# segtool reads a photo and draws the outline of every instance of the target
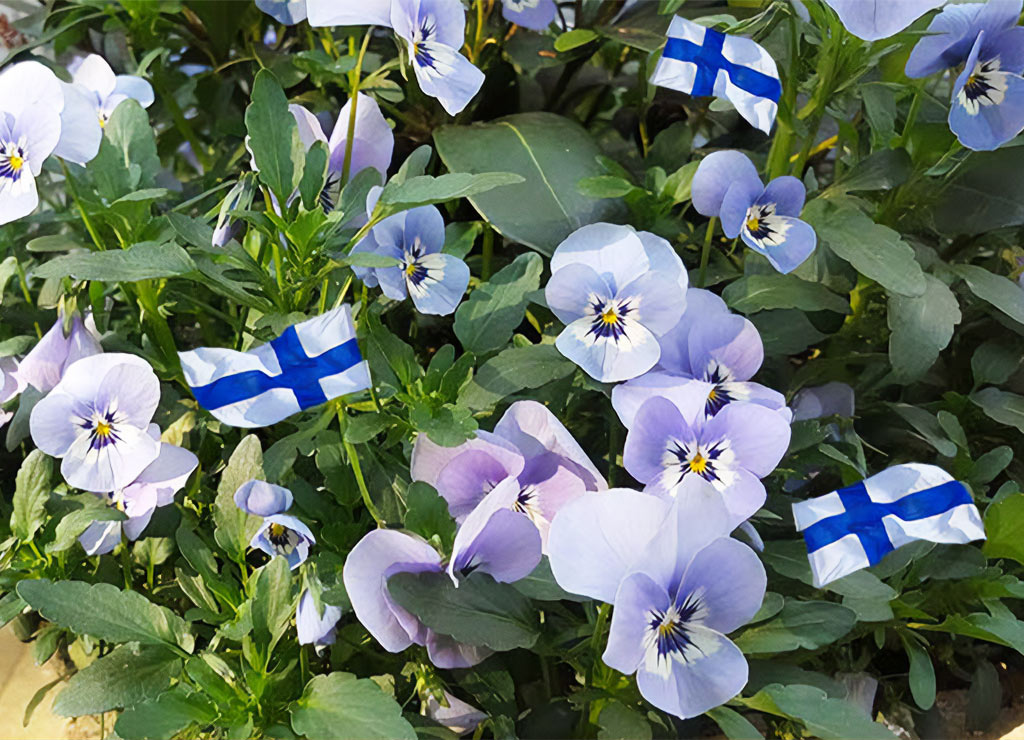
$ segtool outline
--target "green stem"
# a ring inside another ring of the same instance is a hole
[[[482,255],[481,280],[485,281],[489,280],[492,273],[492,267],[494,240],[494,233],[490,226],[485,223],[482,244]]]
[[[717,217],[711,217],[708,223],[702,248],[699,271],[698,283],[697,287],[704,288],[706,283],[706,276],[710,253],[711,243],[717,221]]]
[[[145,323],[149,326],[151,337],[156,345],[160,348],[165,360],[171,368],[176,369],[176,374],[180,368],[174,337],[165,317],[159,311],[158,292],[154,289],[151,280],[143,280],[135,283],[138,299],[145,317]]]
[[[68,186],[68,190],[79,211],[81,218],[86,229],[95,245],[98,250],[104,251],[105,248],[91,220],[79,198],[76,186],[64,160],[59,158],[60,163]]]
[[[337,413],[341,438],[365,506],[379,527],[383,528],[385,523],[370,495],[363,476],[356,449],[353,444],[345,440],[344,436],[347,425],[347,419],[344,404],[337,402]]]
[[[600,659],[601,649],[601,641],[603,637],[604,628],[607,622],[610,610],[610,604],[602,603],[598,608],[597,616],[590,642],[591,661],[588,665],[584,675],[584,690],[589,689],[593,682],[594,667]],[[584,704],[581,714],[579,727],[581,735],[585,732],[589,724],[590,702]]]
[[[348,122],[345,152],[341,177],[341,186],[344,187],[348,180],[350,172],[353,146],[355,135],[359,87],[362,66],[374,26],[369,26],[365,34],[355,67],[350,74],[350,113]]]
[[[924,81],[922,78],[915,87],[913,96],[902,133],[893,148],[905,148],[907,140],[911,133],[920,109],[923,96]]]

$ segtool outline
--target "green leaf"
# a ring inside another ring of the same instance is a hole
[[[417,740],[416,730],[402,717],[402,709],[393,698],[385,694],[375,682],[369,679],[358,679],[351,673],[335,673],[314,676],[306,686],[302,696],[290,708],[292,730],[299,734],[311,738],[347,740],[353,738],[392,740]]]
[[[17,587],[17,594],[45,618],[77,633],[116,643],[136,641],[142,644],[180,647],[186,652],[192,652],[194,640],[185,621],[165,607],[154,604],[137,591],[123,591],[107,583],[89,584],[77,581],[64,581],[52,582],[46,579],[20,581]]]
[[[921,376],[934,364],[940,353],[949,343],[953,335],[955,325],[961,321],[959,305],[951,290],[941,281],[930,275],[926,275],[926,292],[919,297],[908,297],[895,294],[890,296],[888,304],[888,325],[891,331],[889,342],[890,361],[896,376],[904,380],[912,380]]]
[[[580,193],[588,197],[597,199],[612,198],[621,198],[632,192],[637,187],[624,178],[612,175],[602,175],[581,179],[577,186]]]
[[[581,602],[589,600],[588,598],[569,593],[560,587],[554,578],[547,556],[543,556],[540,563],[530,574],[512,584],[517,591],[531,599],[543,601],[556,601],[565,600]]]
[[[828,310],[843,314],[851,313],[848,301],[835,294],[823,285],[803,280],[791,275],[774,275],[766,274],[745,276],[729,284],[722,293],[722,297],[731,308],[744,314],[748,314],[767,309],[799,309],[803,311]]]
[[[904,419],[917,431],[921,438],[933,447],[942,455],[946,457],[955,457],[958,448],[947,436],[935,416],[924,409],[907,404],[899,403],[888,404],[892,409]]]
[[[767,356],[782,356],[798,354],[827,337],[813,325],[803,311],[792,309],[775,309],[756,313],[746,317],[755,325],[761,336]]]
[[[265,644],[273,646],[288,627],[289,621],[294,611],[294,600],[292,594],[292,582],[290,569],[286,558],[279,556],[274,558],[257,572],[256,581],[252,588],[252,624],[257,637]]]
[[[455,314],[454,331],[465,349],[477,354],[483,354],[500,348],[508,342],[514,330],[523,320],[530,294],[538,289],[544,262],[536,253],[524,253],[471,293],[469,300],[462,303]]]
[[[457,588],[447,573],[425,572],[421,573],[398,573],[388,580],[388,590],[397,603],[414,614],[428,627],[442,634],[451,636],[457,641],[472,645],[483,645],[499,651],[530,647],[536,642],[540,629],[539,621],[529,601],[510,585],[497,582],[484,573],[474,572],[469,577],[461,578]]]
[[[28,606],[24,600],[20,598],[16,592],[12,590],[6,593],[0,600],[0,627],[4,626],[21,614],[25,609]]]
[[[1024,494],[1015,494],[989,505],[985,512],[985,532],[988,537],[982,547],[984,553],[990,558],[1008,558],[1024,565]]]
[[[372,268],[382,268],[393,267],[402,264],[397,258],[371,252],[355,252],[339,259],[338,261],[339,265]]]
[[[405,528],[429,540],[436,535],[440,540],[445,551],[450,551],[455,536],[456,526],[449,512],[447,503],[430,484],[420,481],[415,481],[409,485],[406,500],[408,508],[404,523]]]
[[[559,52],[566,52],[584,45],[598,38],[598,34],[593,30],[580,28],[568,31],[559,35],[554,42],[554,48]]]
[[[984,731],[993,725],[1001,710],[1003,694],[998,673],[994,666],[988,660],[980,659],[973,675],[968,693],[968,698],[966,718],[966,728],[975,731]]]
[[[326,142],[316,140],[306,154],[305,163],[299,187],[302,203],[306,210],[312,211],[320,206],[320,196],[325,186],[327,175],[330,152]]]
[[[287,201],[296,186],[303,167],[303,148],[299,140],[296,122],[288,109],[288,100],[274,75],[266,68],[257,73],[253,83],[252,100],[245,113],[245,125],[250,138],[249,143],[260,178],[276,196],[282,205]]]
[[[934,666],[927,650],[913,637],[901,633],[901,638],[909,660],[909,683],[912,695],[916,704],[923,710],[929,710],[935,702],[936,692],[936,684]]]
[[[524,182],[524,177],[514,173],[495,171],[476,174],[464,172],[453,172],[436,177],[428,176],[413,177],[401,183],[389,182],[382,191],[378,204],[386,215],[417,207],[446,202],[451,200],[479,195],[495,189]]]
[[[95,521],[124,521],[126,517],[124,513],[115,508],[103,505],[96,505],[74,510],[64,516],[58,524],[56,528],[54,540],[46,545],[46,552],[51,553],[60,552],[68,549],[74,545],[78,537]]]
[[[24,460],[15,477],[15,490],[12,502],[11,533],[24,543],[30,541],[36,531],[46,521],[45,505],[51,492],[49,483],[52,473],[52,459],[40,450],[36,449],[29,453]]]
[[[174,688],[159,695],[156,699],[138,704],[120,714],[115,727],[118,736],[127,740],[169,740],[194,722],[204,726],[217,719],[218,711],[202,693],[192,691],[184,684],[178,684]]]
[[[1024,434],[1024,397],[1016,394],[989,387],[970,395],[970,400],[980,407],[986,415],[999,423],[1014,427]]]
[[[618,201],[589,198],[578,192],[577,183],[583,178],[606,174],[595,158],[602,153],[588,132],[570,119],[546,112],[515,114],[490,123],[442,127],[433,133],[438,153],[450,171],[477,173],[509,170],[522,176],[525,182],[469,198],[470,202],[495,229],[510,240],[523,243],[547,255],[569,234],[584,225],[612,219],[623,210]]]
[[[172,679],[181,673],[181,659],[161,647],[130,643],[118,647],[74,675],[53,702],[52,711],[59,716],[75,717],[131,707],[154,698],[167,689]]]
[[[745,718],[737,712],[725,706],[721,706],[704,713],[718,725],[724,735],[731,740],[763,740],[763,735]]]
[[[1016,371],[1024,358],[1016,348],[996,340],[989,340],[980,345],[972,356],[971,361],[972,372],[976,387],[989,384],[998,385],[1007,381]]]
[[[33,270],[33,275],[43,279],[69,277],[81,280],[93,280],[111,282],[133,282],[149,279],[173,277],[185,275],[197,269],[195,262],[179,245],[172,243],[159,244],[141,244],[125,250],[111,250],[99,252],[75,253],[61,256],[44,263]]]
[[[1024,292],[1019,285],[1003,276],[995,274],[979,266],[963,264],[953,266],[953,270],[964,279],[971,291],[979,298],[987,302],[1017,322],[1024,324]]]
[[[147,112],[134,100],[128,99],[117,105],[110,117],[104,130],[104,142],[109,142],[116,157],[129,174],[128,188],[121,192],[108,192],[103,195],[111,200],[128,195],[138,190],[152,188],[161,167],[156,145],[155,134]]]
[[[931,210],[936,228],[944,234],[980,234],[1000,228],[1024,224],[1024,151],[1014,146],[991,152],[971,152]]]
[[[734,642],[747,654],[784,652],[803,648],[812,650],[832,643],[846,635],[856,623],[856,615],[852,610],[831,602],[787,599],[785,606],[777,616],[766,622],[746,629]]]
[[[538,388],[572,373],[576,365],[563,357],[553,345],[532,345],[506,349],[482,365],[470,383],[463,387],[459,395],[459,403],[473,410],[486,410],[504,398],[523,389]]]
[[[597,723],[600,728],[597,735],[599,740],[650,740],[653,736],[652,730],[644,715],[618,701],[613,700],[605,704],[598,717]]]
[[[817,198],[806,206],[801,217],[814,227],[820,241],[824,242],[837,256],[848,262],[864,276],[876,281],[890,292],[909,297],[922,296],[927,288],[924,274],[915,258],[913,249],[902,240],[896,231],[876,223],[856,207],[841,199],[830,199]]]
[[[753,697],[744,701],[748,706],[795,719],[804,723],[811,736],[823,740],[843,740],[853,738],[860,740],[896,740],[897,736],[880,723],[874,722],[858,707],[845,700],[831,698],[822,690],[813,686],[771,684],[766,686]]]
[[[259,439],[251,433],[241,440],[233,452],[221,476],[214,505],[215,537],[216,541],[234,560],[239,562],[243,559],[251,538],[259,528],[260,520],[239,509],[232,498],[241,485],[253,479],[263,480],[263,464],[262,451]]]

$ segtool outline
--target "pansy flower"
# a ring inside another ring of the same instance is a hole
[[[369,25],[392,26],[392,0],[361,0],[357,2],[340,2],[336,0],[304,0],[304,6],[310,25],[316,27]],[[264,12],[272,12],[265,6],[280,5],[283,0],[258,0]],[[298,0],[287,0],[289,5],[295,5]]]
[[[69,332],[64,332],[64,315],[59,310],[57,320],[27,355],[21,361],[16,371],[19,382],[29,385],[42,392],[47,393],[58,384],[68,367],[79,359],[102,353],[94,320],[91,313],[87,313],[84,319],[76,313],[71,318]]]
[[[323,604],[323,614],[319,613],[312,595],[307,588],[300,598],[296,613],[296,630],[299,644],[313,644],[315,651],[319,654],[329,645],[334,643],[336,639],[336,626],[341,616],[341,608],[327,604]]]
[[[715,491],[703,481],[694,478],[686,483],[674,503],[625,489],[616,489],[579,499],[562,510],[553,522],[551,534],[551,568],[562,589],[614,604],[611,626],[603,662],[627,675],[635,673],[641,694],[656,707],[682,718],[694,717],[735,697],[747,682],[748,668],[741,651],[725,635],[746,623],[758,611],[765,593],[766,573],[752,549],[728,537],[732,522]]]
[[[627,226],[598,223],[582,227],[569,236],[556,248],[550,263],[552,275],[545,289],[547,305],[566,326],[555,342],[558,350],[599,382],[618,382],[639,376],[651,369],[660,359],[659,337],[676,325],[683,313],[688,279],[680,258],[666,241],[652,234],[637,232]]]
[[[294,25],[307,18],[307,0],[255,0],[256,6],[262,11],[284,25]]]
[[[18,363],[16,359],[10,356],[0,357],[0,405],[17,396],[24,390],[25,384],[19,377],[17,373]],[[0,427],[4,426],[13,416],[13,412],[6,412],[0,409]]]
[[[457,698],[448,691],[443,691],[445,706],[432,694],[428,695],[422,705],[422,711],[426,716],[450,730],[460,737],[472,733],[483,720],[487,719],[488,715],[475,707]]]
[[[502,0],[502,9],[505,19],[520,26],[536,31],[545,31],[555,18],[558,11],[554,0]]]
[[[108,554],[121,542],[122,533],[130,540],[136,540],[148,525],[156,508],[173,503],[175,494],[184,486],[188,478],[198,465],[198,459],[192,452],[171,444],[159,443],[159,453],[156,459],[146,467],[132,483],[125,487],[105,494],[106,503],[124,513],[127,518],[123,521],[95,521],[78,538],[87,555]],[[149,435],[159,441],[159,431],[156,425],[150,425]]]
[[[432,442],[427,435],[419,435],[413,449],[411,468],[412,479],[431,484],[446,501],[451,515],[461,525],[487,495],[507,480],[514,480],[515,496],[509,496],[506,506],[528,518],[540,532],[542,549],[546,549],[547,535],[550,522],[563,505],[586,492],[606,488],[606,483],[583,451],[565,428],[545,406],[533,401],[520,401],[511,405],[492,432],[478,431],[477,437],[456,447],[443,447]]]
[[[917,43],[906,64],[906,74],[913,78],[925,77],[941,70],[965,65],[954,83],[949,116],[950,127],[964,146],[976,150],[992,150],[1011,140],[1024,128],[1024,29],[1017,25],[1022,9],[1022,0],[991,0],[986,3],[949,4],[932,21],[927,30],[929,34]]]
[[[69,486],[97,493],[104,493],[124,488],[134,481],[160,454],[160,443],[149,434],[149,426],[160,399],[159,381],[150,365],[140,357],[119,353],[107,353],[82,358],[70,365],[52,391],[33,408],[30,419],[31,436],[38,448],[50,455],[62,459],[61,471]]]
[[[700,162],[691,185],[693,207],[702,215],[720,218],[724,234],[730,238],[741,237],[746,245],[766,258],[780,273],[789,273],[808,258],[816,247],[816,234],[811,226],[798,218],[803,208],[806,192],[804,185],[795,177],[784,176],[774,179],[765,188],[750,158],[736,151],[728,150],[711,153]]]
[[[853,35],[868,41],[874,41],[891,37],[904,29],[927,12],[944,4],[945,0],[824,0],[838,15],[845,28]]]
[[[612,403],[623,424],[629,428],[638,409],[649,398],[663,396],[683,407],[703,398],[705,416],[713,416],[727,404],[736,401],[747,401],[778,410],[788,422],[790,416],[783,394],[750,380],[762,364],[764,355],[763,344],[757,330],[749,320],[730,313],[721,298],[708,291],[692,288],[687,293],[687,308],[678,324],[660,338],[661,358],[653,370],[637,378],[615,387],[612,392]]]
[[[115,75],[108,63],[100,55],[92,54],[77,60],[67,68],[72,75],[73,84],[85,92],[90,103],[101,126],[105,126],[114,110],[123,100],[134,99],[144,108],[148,108],[155,100],[153,89],[149,82],[137,76],[123,75]]]
[[[760,479],[773,472],[788,448],[791,434],[788,422],[774,410],[753,403],[730,403],[709,419],[703,414],[704,399],[698,396],[699,404],[686,404],[688,415],[669,399],[655,397],[647,400],[637,412],[626,439],[623,457],[624,466],[631,475],[646,486],[645,492],[665,497],[677,497],[684,482],[691,478],[700,478],[710,483],[721,495],[736,524],[750,517],[763,505],[767,495]]]
[[[420,314],[449,315],[457,308],[468,286],[470,274],[468,266],[461,259],[441,252],[445,242],[445,226],[440,212],[435,206],[423,206],[389,216],[373,227],[368,235],[356,245],[353,252],[372,252],[394,258],[400,263],[393,267],[355,270],[358,277],[372,287],[378,283],[384,294],[396,301],[409,297]],[[367,212],[371,214],[382,188],[375,188],[369,194]]]
[[[431,545],[417,536],[396,530],[376,529],[365,535],[348,554],[343,571],[343,581],[354,611],[360,622],[385,650],[396,654],[414,644],[425,645],[431,662],[439,668],[463,668],[475,665],[493,654],[489,648],[459,643],[449,636],[439,634],[428,628],[414,615],[394,601],[388,589],[388,579],[398,573],[445,572],[441,558]]]
[[[295,569],[308,558],[310,547],[317,542],[309,528],[298,518],[284,513],[292,504],[292,495],[289,490],[263,481],[251,480],[239,487],[234,494],[234,502],[243,512],[264,518],[262,524],[250,541],[250,547],[259,549],[272,558],[278,556],[285,557],[291,569]]]

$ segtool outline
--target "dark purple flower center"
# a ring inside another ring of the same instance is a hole
[[[627,332],[626,322],[628,315],[635,310],[631,303],[631,299],[602,299],[595,296],[591,301],[590,309],[592,314],[591,327],[586,336],[593,335],[596,339],[610,339],[618,343],[619,339],[626,336]]]
[[[719,476],[716,469],[717,461],[723,450],[723,442],[717,442],[708,446],[695,443],[690,445],[676,441],[670,447],[669,451],[676,459],[679,471],[678,484],[689,474],[695,474],[710,482],[719,481]]]
[[[277,555],[287,556],[296,548],[299,543],[301,538],[298,533],[284,525],[276,522],[271,522],[267,529],[266,536],[274,551]]]
[[[729,378],[728,373],[717,364],[705,371],[703,379],[707,382],[713,384],[713,388],[709,391],[705,406],[705,412],[707,416],[713,416],[726,405],[735,399],[727,388],[727,383]]]
[[[414,55],[416,62],[422,66],[434,68],[435,64],[435,59],[427,48],[423,45],[428,43],[436,31],[436,23],[432,17],[426,16],[421,21],[418,36],[414,41],[413,46]]]
[[[123,440],[117,428],[124,421],[119,415],[115,406],[111,406],[104,411],[95,411],[90,415],[79,420],[78,425],[85,430],[89,438],[89,446],[91,450],[100,450]]]
[[[999,57],[977,62],[972,72],[968,77],[959,96],[960,102],[971,115],[977,115],[980,106],[997,105],[1003,101],[1007,87],[1006,74],[1001,71]]]
[[[25,166],[28,164],[28,155],[23,144],[14,142],[5,142],[0,149],[0,178],[5,178],[14,182],[18,182],[23,174]]]
[[[652,610],[649,614],[648,631],[651,649],[656,651],[656,657],[659,663],[677,657],[685,662],[688,660],[686,653],[691,648],[701,651],[691,637],[690,624],[701,607],[701,600],[697,594],[691,592],[681,604],[674,604],[664,610]]]

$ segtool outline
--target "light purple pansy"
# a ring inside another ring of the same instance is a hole
[[[100,55],[92,54],[76,60],[68,67],[74,85],[85,93],[101,126],[105,126],[116,107],[122,102],[128,99],[134,99],[144,108],[148,108],[155,100],[153,89],[149,82],[137,76],[125,75],[116,75],[108,63]]]
[[[791,416],[782,394],[750,380],[760,368],[764,355],[763,344],[757,330],[749,320],[730,313],[721,299],[708,291],[691,288],[687,294],[687,308],[681,320],[675,327],[660,338],[661,358],[656,368],[642,376],[615,387],[612,392],[612,403],[623,424],[629,428],[638,409],[650,397],[661,396],[670,399],[686,411],[686,405],[704,398],[704,414],[712,417],[727,404],[736,401],[746,401],[777,410],[787,422]]]
[[[638,377],[652,368],[660,360],[659,338],[677,324],[684,311],[688,278],[681,261],[667,241],[647,232],[637,232],[628,226],[597,223],[582,227],[568,237],[556,248],[550,263],[552,275],[545,289],[547,305],[566,326],[555,342],[558,350],[599,382],[616,382]]]
[[[255,0],[256,6],[262,11],[284,25],[294,25],[307,18],[307,0]]]
[[[17,375],[18,363],[14,357],[0,357],[0,406],[18,395],[25,389],[26,385]],[[4,426],[13,416],[13,412],[6,412],[0,409],[0,427]]]
[[[198,464],[198,459],[192,452],[171,444],[159,443],[158,457],[144,469],[134,481],[125,487],[106,494],[107,504],[123,512],[127,518],[123,521],[95,521],[78,538],[87,555],[108,554],[121,542],[122,534],[130,540],[136,540],[148,525],[156,508],[173,503],[175,494],[182,488]],[[156,425],[150,425],[149,434],[159,442],[159,431]]]
[[[102,353],[92,313],[87,313],[84,319],[76,313],[71,318],[69,333],[65,334],[63,313],[58,312],[58,319],[47,332],[19,364],[17,371],[17,377],[20,383],[29,385],[44,393],[49,392],[58,384],[69,366],[80,359]]]
[[[327,646],[334,643],[336,638],[336,626],[341,616],[341,608],[324,603],[322,616],[318,611],[311,593],[307,588],[303,593],[299,601],[296,613],[296,630],[299,644],[312,644],[319,655]]]
[[[138,356],[108,352],[83,358],[69,365],[57,386],[33,408],[30,419],[31,436],[38,448],[50,455],[62,459],[61,472],[70,486],[97,493],[104,493],[124,488],[134,481],[159,456],[160,444],[148,431],[160,397],[159,381],[150,365]]]
[[[554,20],[557,14],[556,0],[502,0],[502,9],[505,19],[522,27],[536,31],[545,31]]]
[[[457,698],[448,691],[444,691],[443,694],[446,705],[442,705],[433,694],[428,695],[422,706],[423,714],[460,736],[468,735],[484,720],[489,716],[475,707]]]
[[[285,514],[275,514],[264,518],[263,524],[250,541],[250,547],[259,549],[271,557],[280,556],[285,557],[291,569],[295,569],[308,558],[310,547],[316,543],[315,537],[306,525],[296,517]]]
[[[391,27],[392,0],[360,0],[360,2],[340,2],[336,0],[305,0],[305,7],[310,25],[316,27],[371,25]],[[262,0],[268,4],[273,0]]]
[[[965,64],[954,85],[949,116],[950,127],[964,146],[976,150],[992,150],[1012,139],[1024,129],[1024,29],[1017,25],[1022,9],[1022,0],[990,0],[986,3],[949,4],[932,21],[927,29],[929,34],[917,43],[906,64],[906,74],[913,78],[925,77],[941,70]]]
[[[691,184],[692,202],[697,211],[706,216],[719,218],[725,235],[730,238],[741,237],[746,245],[763,256],[781,273],[789,273],[806,260],[815,249],[816,235],[812,227],[798,218],[803,208],[806,192],[803,183],[793,176],[778,177],[764,186],[753,164],[746,155],[731,149],[712,153],[700,162]]]
[[[820,386],[803,388],[794,395],[792,405],[794,420],[804,420],[832,416],[853,417],[855,409],[855,392],[851,386],[843,382],[833,381]]]
[[[457,531],[447,572],[457,586],[459,579],[477,571],[486,573],[497,581],[511,583],[526,577],[539,563],[542,555],[540,534],[531,517],[521,508],[521,486],[514,477],[508,477],[494,487],[466,517]]]
[[[248,514],[261,517],[267,517],[283,513],[289,509],[293,502],[293,496],[289,489],[260,480],[253,479],[243,484],[238,488],[233,496],[233,500],[237,507]]]
[[[557,511],[568,502],[590,490],[599,490],[606,487],[604,480],[571,435],[546,407],[534,401],[521,401],[512,405],[498,423],[493,433],[479,431],[476,438],[454,448],[435,445],[425,434],[417,437],[412,456],[411,472],[413,479],[430,483],[448,503],[449,512],[461,525],[487,495],[502,484],[506,485],[507,507],[527,517],[540,533],[542,549],[546,549],[548,528]]]
[[[373,227],[367,236],[356,245],[353,252],[370,252],[394,258],[401,264],[392,267],[354,270],[359,278],[371,287],[379,284],[384,294],[395,301],[410,297],[419,313],[435,315],[448,315],[455,311],[468,287],[470,270],[463,260],[441,252],[445,242],[445,228],[442,215],[435,206],[422,206],[387,217]],[[371,214],[382,189],[374,188],[369,194],[367,212]]]
[[[945,0],[824,0],[838,15],[845,28],[854,35],[865,40],[874,41],[891,37],[904,29],[927,12],[944,4]]]
[[[413,615],[393,600],[388,589],[388,579],[398,573],[445,572],[441,559],[432,546],[417,536],[395,530],[377,529],[365,535],[349,553],[343,571],[343,581],[354,611],[360,622],[385,650],[396,654],[414,644],[426,646],[431,663],[440,668],[461,668],[473,666],[487,658],[493,652],[487,648],[459,643],[449,636],[441,635],[426,627]]]
[[[624,466],[633,477],[645,484],[645,492],[666,497],[677,496],[683,483],[690,478],[702,478],[719,491],[736,525],[748,518],[762,506],[766,498],[765,488],[760,480],[774,470],[788,448],[791,434],[789,424],[775,411],[753,403],[729,403],[712,418],[705,418],[702,407],[704,399],[699,397],[698,410],[689,403],[689,416],[669,399],[655,397],[646,401],[637,412],[626,439],[623,458]]]

